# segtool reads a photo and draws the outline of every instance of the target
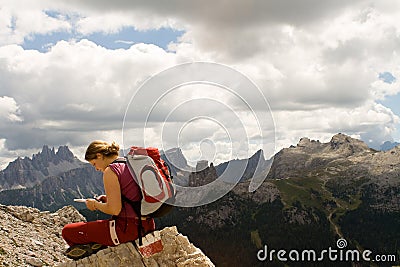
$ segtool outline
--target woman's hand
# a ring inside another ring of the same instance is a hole
[[[99,202],[95,199],[87,199],[86,201],[86,205],[88,209],[92,211],[97,210],[96,205],[95,207],[96,203],[97,202]]]
[[[107,202],[107,196],[105,195],[102,195],[95,197],[96,200],[100,202],[105,203]]]

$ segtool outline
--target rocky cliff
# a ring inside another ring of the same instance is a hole
[[[0,266],[53,266],[66,260],[63,254],[65,247],[65,243],[61,237],[61,229],[65,224],[73,222],[83,221],[85,219],[73,207],[69,206],[63,208],[54,213],[42,212],[37,209],[20,206],[8,206],[0,205]]]
[[[165,151],[161,151],[161,158],[169,163],[174,170],[188,170],[192,168],[188,165],[187,161],[180,148],[173,148]]]
[[[53,213],[47,212],[42,212],[37,209],[20,206],[8,206],[0,205],[0,266],[61,266],[65,267],[74,266],[102,266],[106,267],[113,266],[214,266],[210,260],[184,236],[180,235],[175,226],[167,228],[160,231],[160,235],[164,248],[161,252],[155,254],[147,258],[142,257],[134,246],[130,243],[118,245],[120,246],[105,249],[89,257],[76,262],[66,258],[63,253],[67,247],[61,236],[61,231],[63,226],[68,223],[82,221],[86,220],[71,206],[67,206]]]
[[[214,265],[207,256],[204,255],[202,251],[189,242],[188,238],[182,235],[178,232],[176,227],[169,227],[159,231],[158,231],[161,237],[161,241],[163,245],[163,250],[149,257],[141,255],[136,246],[131,243],[127,243],[114,247],[110,247],[100,251],[96,254],[75,262],[71,261],[58,265],[58,267],[107,267],[112,266],[125,267],[129,267],[133,266],[138,267],[156,267],[160,266],[167,267],[210,267]]]
[[[400,211],[400,195],[397,193],[400,183],[399,175],[400,171],[400,147],[395,147],[387,151],[377,151],[370,148],[363,142],[343,134],[338,134],[333,136],[328,144],[306,138],[302,138],[297,145],[289,148],[285,148],[275,155],[274,160],[268,178],[272,179],[311,178],[315,177],[315,181],[320,180],[324,191],[328,190],[334,197],[348,201],[353,197],[353,201],[368,190],[368,200],[377,202],[373,207],[376,209],[383,209],[395,211]],[[279,185],[283,182],[277,182]]]
[[[257,176],[256,169],[259,173],[262,169],[266,169],[269,166],[270,162],[265,160],[263,150],[259,150],[253,155],[247,159],[237,159],[222,163],[216,166],[217,175],[220,177],[221,176],[224,181],[236,183],[238,181],[243,182],[252,178],[255,174],[255,172]],[[241,177],[232,177],[230,174],[232,173],[241,174]],[[228,171],[229,175],[222,175]]]
[[[193,170],[194,172],[194,168],[188,165],[187,161],[180,148],[173,148],[166,151],[161,151],[161,157],[168,165],[169,166],[173,176],[174,182],[175,183],[181,186],[187,186],[188,184],[188,179],[189,175]]]
[[[194,172],[192,172],[189,176],[189,187],[200,187],[200,186],[208,184],[212,182],[218,178],[216,170],[212,163],[211,163],[209,167],[207,161],[203,161],[198,163],[197,167],[198,171]]]

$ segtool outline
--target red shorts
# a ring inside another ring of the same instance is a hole
[[[108,246],[115,246],[115,245],[111,238],[110,229],[110,222],[112,219],[107,220],[101,220],[86,222],[73,223],[65,225],[62,231],[62,236],[69,246],[80,244],[96,243]],[[138,239],[138,219],[131,219],[117,218],[115,226],[115,231],[118,237],[119,243],[124,243]],[[155,224],[153,219],[148,219],[146,220],[142,220],[142,225],[144,229],[145,233],[147,233],[155,230]]]

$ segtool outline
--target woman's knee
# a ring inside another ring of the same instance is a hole
[[[81,222],[79,223],[73,223],[65,225],[62,230],[61,234],[64,240],[68,243],[80,243],[75,241],[82,239],[82,235],[84,231],[83,227],[85,226],[85,223]]]
[[[70,245],[71,245],[71,238],[72,234],[70,233],[72,233],[71,229],[72,229],[68,224],[64,226],[61,233],[63,239]]]

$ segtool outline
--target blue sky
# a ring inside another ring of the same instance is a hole
[[[396,94],[396,95],[387,96],[384,100],[380,101],[381,104],[391,109],[393,113],[400,117],[400,94]],[[397,80],[397,79],[392,73],[388,72],[380,72],[378,76],[379,79],[388,84],[394,84]],[[393,140],[399,142],[400,140],[400,122],[396,124],[397,130],[397,131],[393,133]]]
[[[78,41],[82,39],[86,39],[108,49],[127,49],[131,46],[136,43],[154,44],[166,50],[171,42],[177,42],[178,38],[185,32],[183,31],[167,27],[162,27],[155,29],[138,30],[133,26],[128,26],[120,27],[116,32],[109,32],[97,31],[86,35],[78,32],[75,28],[79,15],[75,14],[64,14],[54,10],[44,10],[43,13],[49,17],[55,19],[63,18],[72,25],[72,29],[68,31],[55,31],[45,34],[31,34],[25,37],[22,46],[25,49],[34,49],[44,53],[48,48],[62,40],[74,40]],[[15,18],[13,18],[10,27],[15,30]]]
[[[167,50],[168,46],[171,42],[176,42],[179,38],[185,32],[169,28],[163,28],[155,30],[138,31],[133,28],[135,27],[125,27],[116,33],[108,34],[100,32],[95,33],[85,36],[81,34],[66,32],[55,32],[50,34],[29,36],[29,38],[25,38],[24,42],[21,46],[25,49],[32,49],[44,52],[48,50],[48,48],[62,40],[74,40],[78,41],[82,39],[86,39],[108,49],[128,49],[134,44],[140,43],[153,44]]]
[[[393,113],[400,117],[400,94],[395,94],[397,95],[386,97],[386,99],[380,102],[382,103],[382,104],[387,107],[391,109]],[[396,126],[397,129],[396,130],[393,134],[393,141],[399,142],[400,144],[400,123],[397,123]]]

